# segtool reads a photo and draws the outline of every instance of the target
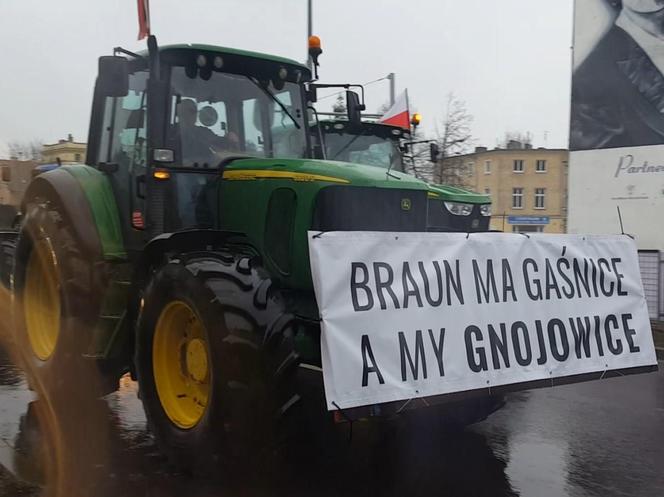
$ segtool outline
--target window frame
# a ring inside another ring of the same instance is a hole
[[[534,189],[534,209],[541,210],[546,210],[546,188],[542,187],[539,187]],[[541,199],[541,205],[538,205],[538,200]]]
[[[487,175],[491,174],[491,160],[485,160],[484,163],[484,174]]]
[[[536,161],[535,168],[535,172],[538,173],[546,173],[547,171],[547,160],[545,159],[537,159]],[[539,168],[540,164],[544,164],[542,169]]]
[[[512,209],[524,209],[524,205],[525,189],[522,187],[512,187]],[[520,205],[515,205],[517,197]]]
[[[512,171],[513,173],[522,174],[525,172],[525,161],[522,159],[513,159],[513,167]],[[517,163],[520,164],[520,169],[517,169]]]

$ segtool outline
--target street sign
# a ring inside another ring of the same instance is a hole
[[[508,224],[519,225],[545,225],[549,224],[550,220],[549,216],[508,216]]]

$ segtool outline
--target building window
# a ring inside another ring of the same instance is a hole
[[[538,173],[542,173],[546,172],[546,160],[537,160],[536,163],[536,172]]]
[[[534,205],[535,209],[545,209],[545,188],[536,188],[535,191],[535,203]]]
[[[475,172],[474,171],[474,162],[468,162],[467,165],[468,174],[471,176],[474,176]]]
[[[2,181],[7,182],[11,181],[11,170],[9,166],[3,166],[1,172],[1,177]]]
[[[513,188],[512,195],[512,207],[515,209],[519,209],[523,208],[523,188]]]
[[[75,156],[75,162],[80,162],[81,160],[81,155],[80,153],[76,153]]]
[[[489,160],[485,160],[484,165],[484,174],[490,174],[491,172],[491,161]]]
[[[524,171],[524,161],[520,159],[515,159],[513,162],[513,172],[518,173],[523,173]]]
[[[490,188],[486,187],[484,190],[485,194],[489,196],[491,195],[491,193]]]

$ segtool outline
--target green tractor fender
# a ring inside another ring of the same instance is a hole
[[[28,205],[38,199],[47,200],[56,204],[59,212],[72,229],[82,252],[94,260],[122,260],[126,258],[117,206],[110,183],[102,173],[91,167],[77,165],[75,166],[64,166],[39,175],[30,184],[24,196],[21,209],[24,214]]]
[[[138,289],[145,285],[153,269],[165,263],[170,255],[203,250],[226,250],[237,251],[254,257],[259,254],[243,233],[211,229],[191,229],[177,232],[164,233],[156,236],[147,243],[135,265],[136,271],[133,280]]]

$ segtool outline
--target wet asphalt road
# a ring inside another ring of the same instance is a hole
[[[20,492],[6,481],[7,470],[26,482],[38,482],[53,474],[68,474],[66,495],[174,497],[305,495],[310,496],[356,495],[441,496],[664,496],[664,370],[654,373],[510,394],[506,407],[483,422],[458,433],[442,432],[425,423],[412,421],[386,425],[356,424],[352,442],[334,451],[312,451],[310,446],[291,447],[291,456],[257,455],[253,467],[216,477],[203,479],[175,473],[160,454],[147,430],[135,383],[123,377],[120,391],[90,405],[71,404],[62,422],[43,422],[65,427],[51,429],[60,440],[47,445],[39,419],[50,419],[43,402],[28,390],[21,373],[0,354],[0,466],[0,495],[38,495],[37,487],[19,482]],[[42,457],[45,446],[60,446]]]

